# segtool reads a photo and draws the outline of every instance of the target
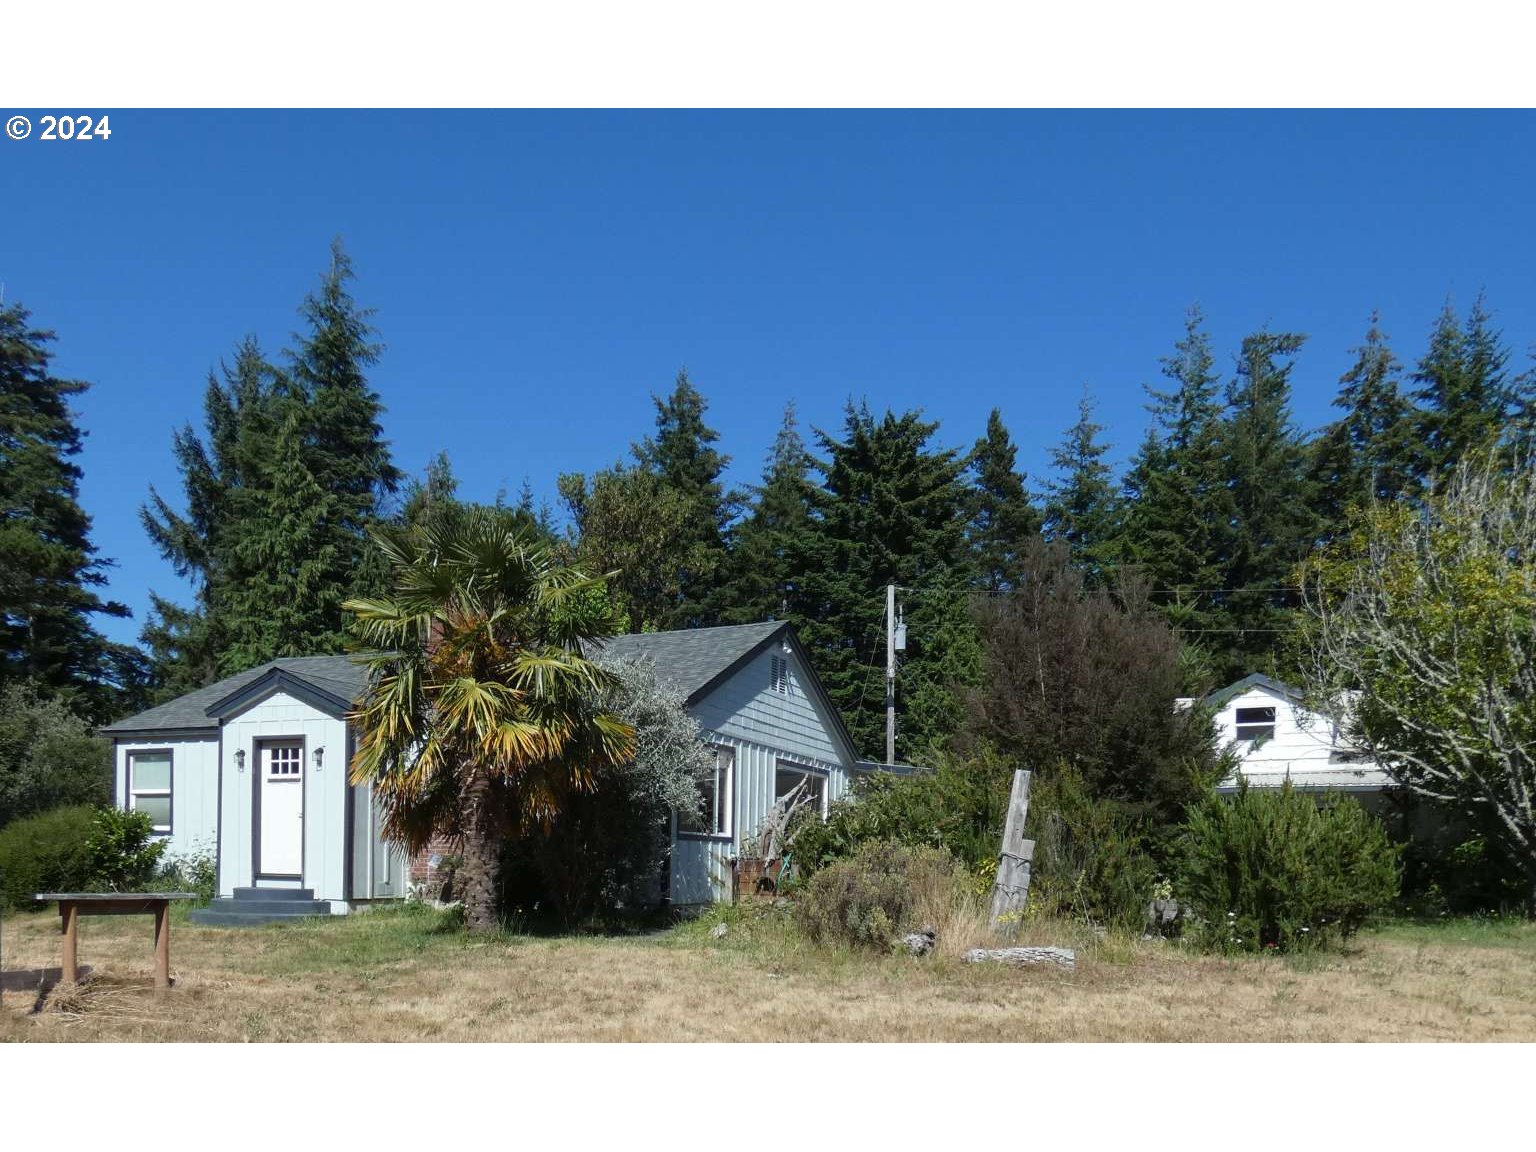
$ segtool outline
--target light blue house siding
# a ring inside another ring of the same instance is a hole
[[[676,834],[671,871],[671,900],[676,905],[694,905],[731,897],[732,860],[740,853],[742,839],[757,833],[777,797],[776,780],[780,768],[806,769],[825,777],[827,803],[843,795],[851,783],[855,760],[840,723],[812,684],[797,647],[776,643],[760,652],[688,709],[711,744],[727,744],[735,750],[734,777],[731,781],[732,828],[726,837]],[[784,672],[776,676],[776,662],[784,661]]]

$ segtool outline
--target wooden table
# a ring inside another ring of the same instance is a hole
[[[148,914],[154,916],[155,986],[160,989],[169,988],[169,905],[172,900],[196,899],[195,893],[182,892],[109,893],[76,892],[72,893],[40,893],[33,896],[36,901],[58,901],[62,924],[63,952],[61,980],[74,983],[77,979],[78,921],[80,916]]]

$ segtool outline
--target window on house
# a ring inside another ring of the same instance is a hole
[[[1276,709],[1271,707],[1236,708],[1236,736],[1239,741],[1257,745],[1274,738],[1275,732]]]
[[[714,748],[715,757],[712,773],[700,780],[701,802],[696,812],[679,813],[678,831],[696,835],[727,836],[731,834],[731,821],[730,817],[735,759],[735,748],[722,745]]]
[[[781,763],[777,768],[775,776],[775,804],[808,802],[820,813],[825,815],[827,811],[827,778],[825,774],[815,771]]]
[[[172,804],[172,765],[170,751],[131,753],[129,757],[128,806],[131,810],[143,812],[148,815],[157,834],[169,834],[171,830]]]

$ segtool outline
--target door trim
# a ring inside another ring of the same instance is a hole
[[[301,885],[307,868],[306,824],[307,820],[305,800],[309,777],[307,739],[301,735],[295,736],[253,737],[251,758],[254,770],[252,776],[253,801],[252,812],[252,886],[258,886],[261,880],[299,881]],[[264,772],[261,760],[261,750],[266,744],[299,744],[303,772],[300,783],[301,791],[300,838],[301,860],[299,873],[266,873],[261,871],[261,801]]]

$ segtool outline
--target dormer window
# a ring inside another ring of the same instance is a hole
[[[1275,734],[1276,708],[1272,707],[1249,707],[1236,709],[1236,737],[1238,741],[1257,746],[1273,738]]]

